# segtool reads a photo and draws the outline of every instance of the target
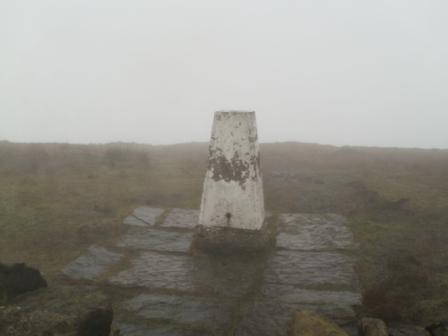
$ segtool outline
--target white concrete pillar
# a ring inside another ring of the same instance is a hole
[[[219,111],[215,113],[209,150],[209,164],[204,183],[199,220],[199,224],[205,227],[224,227],[251,230],[261,230],[265,217],[263,190],[255,112],[225,111]]]

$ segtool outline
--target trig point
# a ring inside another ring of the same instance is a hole
[[[228,111],[219,111],[215,113],[209,150],[209,161],[204,183],[199,220],[193,247],[220,254],[226,254],[237,251],[264,248],[270,239],[266,228],[262,179],[255,112]]]
[[[227,227],[252,230],[260,230],[264,221],[264,202],[256,121],[254,112],[219,111],[215,113],[209,150],[209,164],[204,183],[200,213],[199,224],[208,227]]]

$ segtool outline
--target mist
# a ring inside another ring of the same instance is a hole
[[[355,0],[255,1],[169,0],[159,1],[73,0],[61,1],[42,0],[38,1],[5,1],[0,3],[0,139],[19,142],[103,143],[117,141],[163,144],[208,140],[214,111],[225,109],[256,110],[261,142],[297,141],[340,145],[402,147],[448,148],[446,126],[448,122],[448,85],[447,2],[440,0],[423,1],[407,0],[363,2]]]

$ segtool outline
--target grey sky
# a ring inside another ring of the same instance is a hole
[[[209,140],[213,111],[224,109],[256,110],[261,142],[286,141],[314,142],[341,145],[361,145],[448,148],[448,0],[216,0],[0,0],[0,139],[24,142],[72,142],[77,143],[127,141],[156,144]]]

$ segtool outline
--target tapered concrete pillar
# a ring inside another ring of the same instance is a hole
[[[227,227],[252,230],[260,230],[264,221],[264,201],[256,121],[254,112],[219,111],[215,113],[209,150],[209,164],[204,183],[199,221],[199,225],[215,227]]]
[[[208,250],[214,247],[224,249],[244,249],[262,245],[266,238],[264,234],[265,220],[264,198],[255,112],[225,111],[219,111],[215,113],[209,150],[209,161],[204,183],[199,220],[199,224],[196,237],[202,247],[206,246]]]

